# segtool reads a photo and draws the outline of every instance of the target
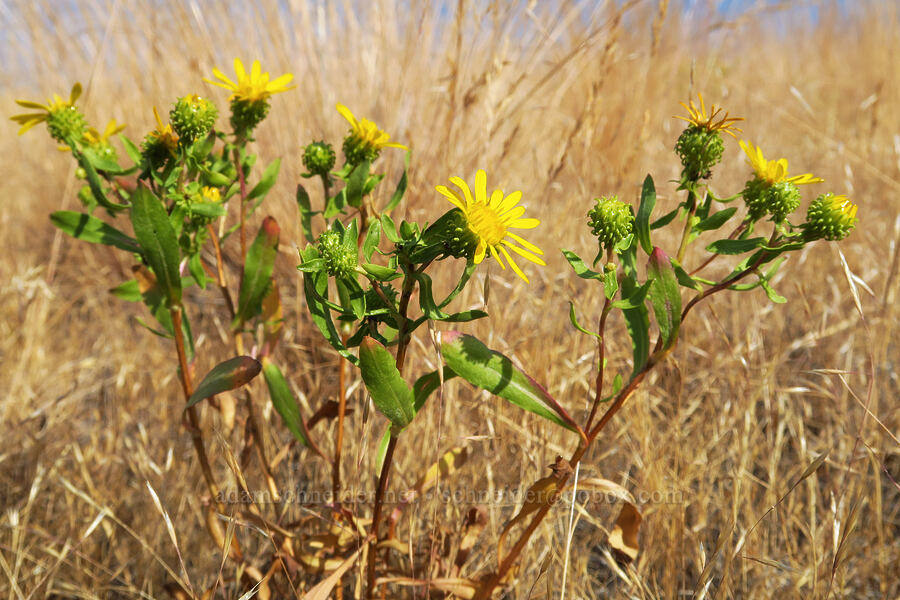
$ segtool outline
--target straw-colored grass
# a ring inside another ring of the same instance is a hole
[[[166,107],[179,94],[209,93],[225,112],[225,95],[201,81],[214,67],[259,58],[270,72],[294,72],[298,89],[275,97],[270,117],[257,132],[262,159],[285,157],[279,181],[265,208],[285,230],[278,266],[290,326],[279,355],[307,415],[336,393],[336,358],[303,316],[292,242],[301,242],[293,197],[302,146],[316,138],[339,142],[347,126],[333,108],[339,100],[414,148],[409,195],[399,214],[431,221],[449,208],[433,185],[486,168],[490,184],[524,191],[525,205],[544,222],[531,238],[548,253],[548,268],[530,268],[531,286],[494,267],[490,272],[490,317],[467,328],[523,365],[575,414],[587,408],[596,353],[592,340],[573,332],[566,315],[570,298],[584,317],[599,313],[599,293],[570,274],[559,248],[593,256],[584,216],[594,196],[613,193],[633,202],[646,172],[655,174],[662,211],[676,204],[678,104],[698,92],[745,118],[744,137],[827,181],[816,189],[850,194],[859,205],[860,227],[842,244],[817,243],[789,260],[774,283],[789,304],[772,306],[761,291],[714,298],[692,314],[675,352],[629,403],[582,465],[582,474],[619,482],[642,502],[641,553],[630,567],[616,565],[605,543],[619,506],[605,502],[577,506],[572,552],[564,557],[569,507],[559,504],[527,550],[508,598],[558,598],[565,560],[569,560],[566,598],[896,598],[900,593],[900,462],[897,364],[900,153],[900,12],[893,2],[817,3],[818,12],[781,6],[725,16],[666,2],[261,2],[8,1],[0,6],[3,36],[0,107],[15,114],[14,98],[41,99],[83,81],[85,114],[96,126],[116,117],[137,140],[152,126],[152,106]],[[70,155],[59,152],[40,128],[19,139],[9,120],[1,121],[0,232],[6,249],[0,261],[0,594],[6,597],[160,597],[180,577],[199,593],[214,584],[222,562],[203,529],[203,488],[182,415],[173,346],[137,325],[143,307],[118,302],[106,290],[130,276],[128,257],[58,235],[47,219],[48,212],[77,205]],[[404,490],[446,449],[466,444],[471,455],[448,489],[492,492],[531,484],[576,441],[465,385],[451,384],[400,440],[391,490]],[[423,577],[431,545],[452,544],[470,504],[431,500],[419,504],[400,522],[400,540],[412,542],[416,576]],[[385,424],[373,410],[364,421],[363,394],[355,384],[344,467],[348,487],[372,489],[374,451]],[[205,369],[226,356],[227,335],[217,294],[197,293],[193,320]],[[285,490],[330,489],[328,466],[309,452],[292,447],[275,469]],[[496,566],[496,539],[516,506],[486,502],[487,526],[462,574],[474,577]],[[219,479],[235,486],[224,455],[242,452],[243,422],[228,432],[217,412],[203,417]],[[712,185],[723,194],[739,190],[749,170],[731,139]],[[264,533],[241,520],[235,530],[252,564],[265,573],[274,551]],[[252,387],[272,433],[264,442],[273,456],[290,440],[257,381]],[[290,505],[281,523],[305,520],[298,532],[324,529],[325,507]],[[616,322],[609,356],[611,365],[626,370],[631,351],[621,322]],[[302,595],[318,578],[299,573],[291,590],[280,572],[273,581],[275,595]],[[435,361],[429,340],[422,336],[410,371],[420,373]],[[381,167],[396,177],[403,153],[384,151]],[[244,469],[251,489],[265,489],[252,456]],[[792,489],[810,463],[827,451],[825,465]],[[238,598],[248,587],[225,582],[220,597]],[[313,430],[328,453],[333,423]],[[478,306],[482,288],[476,284],[462,302]],[[392,588],[387,597],[414,596],[412,588]],[[223,580],[234,582],[234,563],[225,562]],[[262,507],[275,520],[278,508]]]

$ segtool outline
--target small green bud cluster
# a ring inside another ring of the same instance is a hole
[[[336,231],[329,230],[322,233],[318,238],[317,249],[320,256],[324,261],[326,270],[329,275],[341,278],[353,278],[357,265],[357,253],[355,248],[349,248],[344,245],[341,234]]]
[[[323,141],[316,141],[306,146],[303,156],[303,165],[311,175],[327,176],[335,165],[336,157],[335,152],[331,145]]]
[[[602,197],[596,200],[595,206],[588,212],[589,224],[592,234],[597,237],[600,246],[608,251],[632,232],[634,216],[629,204],[620,201],[615,195],[608,197]]]
[[[470,229],[467,219],[460,209],[454,209],[448,212],[448,218],[443,227],[442,235],[445,249],[447,254],[455,258],[468,258],[473,257],[479,240],[477,235]]]
[[[211,101],[194,94],[178,99],[174,106],[170,111],[169,116],[172,127],[184,145],[190,145],[196,140],[207,135],[214,125],[218,114],[216,107]]]
[[[264,120],[268,114],[270,107],[268,100],[262,99],[251,101],[240,98],[234,98],[231,102],[231,117],[230,121],[234,131],[243,136],[247,135],[254,130],[256,126]]]
[[[761,178],[757,177],[746,183],[742,195],[745,201],[750,219],[756,221],[769,214],[776,223],[781,223],[792,213],[797,209],[800,203],[801,194],[798,188],[793,182],[785,181],[771,184]]]
[[[360,164],[364,161],[374,162],[380,154],[380,149],[374,146],[366,140],[359,137],[352,133],[344,139],[342,149],[347,163],[354,166]]]
[[[827,193],[819,196],[810,206],[807,212],[807,221],[804,226],[807,236],[813,239],[825,239],[831,241],[839,241],[847,237],[855,227],[858,220],[856,216],[857,206],[844,196]]]
[[[86,127],[85,119],[82,113],[74,106],[67,105],[50,111],[47,117],[47,124],[50,135],[59,142],[68,144],[70,140],[80,140],[84,134]]]
[[[683,166],[682,179],[688,181],[697,181],[708,178],[711,174],[711,169],[721,160],[724,150],[724,143],[719,132],[695,125],[690,125],[680,135],[675,146],[675,151],[680,158]]]

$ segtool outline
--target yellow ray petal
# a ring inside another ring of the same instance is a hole
[[[525,248],[537,254],[542,255],[544,254],[542,250],[533,244],[529,242],[521,237],[511,232],[507,231],[506,236],[514,240]]]
[[[513,251],[534,263],[540,265],[545,266],[546,264],[544,260],[528,251],[520,248],[512,244],[505,240],[504,239],[501,243],[513,250]]]
[[[529,280],[509,254],[503,247],[500,247],[500,250],[506,258],[514,272],[528,284]]]
[[[466,208],[465,204],[459,198],[455,193],[450,190],[445,186],[439,184],[435,189],[440,193],[446,197],[449,201],[457,207],[465,212]]]
[[[473,200],[471,191],[467,183],[461,178],[457,176],[452,176],[449,180],[456,185],[461,189],[464,195],[466,201],[466,205],[469,206],[473,204]]]

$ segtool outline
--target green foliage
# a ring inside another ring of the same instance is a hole
[[[196,388],[188,400],[186,407],[190,407],[219,393],[236,389],[246,384],[258,375],[262,367],[258,361],[248,356],[240,356],[225,361],[218,364],[207,374]]]

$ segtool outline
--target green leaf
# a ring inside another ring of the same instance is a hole
[[[265,217],[257,236],[247,252],[243,275],[241,282],[237,311],[232,326],[233,330],[239,330],[244,323],[260,312],[262,300],[269,286],[276,256],[280,233],[280,229],[275,219],[271,217]]]
[[[632,377],[642,370],[649,356],[649,311],[645,304],[635,308],[623,310],[626,327],[632,342],[633,360],[633,368]],[[633,243],[620,254],[623,275],[620,280],[621,297],[630,297],[639,286],[636,261],[639,243],[635,237]]]
[[[279,158],[273,161],[265,169],[259,182],[251,189],[245,200],[248,201],[265,196],[275,183],[279,172],[281,159]]]
[[[643,306],[651,286],[651,282],[647,281],[642,285],[633,290],[628,296],[623,295],[623,299],[611,303],[612,307],[624,310],[638,308]]]
[[[394,435],[408,425],[415,416],[413,392],[401,375],[395,364],[394,357],[380,344],[368,336],[360,343],[359,358],[359,365],[362,378],[377,410],[391,421]]]
[[[206,375],[188,400],[187,407],[191,407],[201,401],[220,393],[238,388],[246,384],[259,374],[262,366],[258,361],[248,356],[240,356],[221,362]]]
[[[608,270],[604,270],[604,278],[603,280],[605,297],[610,300],[614,298],[619,288],[617,273],[615,269]]]
[[[366,307],[365,294],[357,280],[350,278],[337,278],[335,281],[338,293],[341,300],[341,304],[345,312],[352,313],[357,320],[361,320],[365,316]]]
[[[369,262],[374,252],[378,247],[381,239],[381,225],[380,220],[374,220],[369,223],[365,240],[362,247],[363,254],[365,261]]]
[[[563,249],[562,252],[568,262],[575,272],[577,276],[583,279],[593,279],[603,281],[605,277],[603,273],[591,270],[577,254],[569,250]]]
[[[389,240],[394,243],[402,241],[397,232],[395,224],[389,215],[382,213],[380,220],[382,227],[384,233]]]
[[[717,212],[696,224],[693,229],[698,232],[718,229],[734,215],[737,210],[737,207],[730,207]]]
[[[710,244],[706,249],[710,252],[726,255],[738,255],[756,249],[765,245],[766,239],[762,237],[747,239],[727,239],[719,240]]]
[[[360,266],[370,275],[377,280],[385,282],[393,280],[401,276],[401,274],[397,273],[395,269],[385,266],[366,263],[362,263]]]
[[[310,445],[304,429],[298,405],[288,383],[279,367],[267,358],[263,358],[262,369],[264,378],[268,388],[270,398],[275,409],[281,417],[285,425],[294,437],[301,443],[306,446]]]
[[[695,290],[700,291],[702,290],[702,286],[698,278],[693,277],[689,274],[674,260],[671,260],[674,269],[676,277],[680,285]]]
[[[405,165],[403,173],[393,194],[389,202],[384,208],[382,212],[387,213],[394,209],[402,200],[407,189],[408,183],[408,170],[411,152],[407,151],[405,159]]]
[[[452,331],[444,333],[441,345],[441,352],[447,364],[456,374],[474,385],[486,390],[526,410],[573,431],[579,431],[578,426],[565,410],[547,391],[521,370],[514,366],[511,360],[502,354],[491,350],[476,338],[472,336]]]
[[[199,252],[190,257],[188,261],[188,267],[193,279],[201,289],[205,289],[207,280],[205,269],[204,270]]]
[[[360,208],[366,181],[369,175],[370,165],[369,161],[364,161],[354,167],[347,181],[347,185],[345,189],[345,198],[348,205],[356,208]]]
[[[163,203],[147,188],[140,186],[131,196],[132,207],[131,218],[135,234],[143,255],[148,265],[154,273],[161,290],[170,306],[180,304],[182,291],[179,269],[180,254],[177,238]]]
[[[319,213],[312,211],[309,195],[301,184],[298,184],[296,192],[296,201],[299,209],[302,229],[305,240],[309,243],[314,243],[311,224],[312,216]]]
[[[140,247],[135,239],[114,228],[97,218],[86,214],[72,211],[58,211],[51,214],[50,218],[52,223],[65,233],[77,239],[88,242],[109,245],[131,252],[140,252]]]
[[[417,273],[415,276],[419,284],[419,299],[421,309],[426,318],[433,320],[442,320],[448,317],[436,304],[433,297],[432,288],[433,283],[430,277],[425,272]]]
[[[440,387],[440,377],[438,371],[436,370],[418,378],[413,386],[414,400],[414,410],[418,413],[427,400],[430,395]],[[443,369],[443,377],[445,381],[456,377],[456,373],[446,365]]]
[[[569,311],[569,318],[572,325],[579,331],[583,333],[594,337],[598,339],[602,339],[602,337],[595,332],[588,330],[579,324],[577,318],[575,307],[573,302],[569,301],[570,310]]]
[[[655,221],[650,225],[650,229],[653,230],[661,228],[667,225],[675,219],[681,209],[680,205],[665,215],[661,217]]]
[[[487,317],[488,313],[484,311],[475,309],[476,310],[468,310],[450,314],[446,317],[439,319],[443,322],[454,323],[468,322]]]
[[[227,215],[227,211],[224,206],[216,202],[197,202],[190,205],[189,209],[191,214],[208,218],[216,218]]]
[[[763,289],[768,297],[771,301],[778,304],[782,304],[787,302],[786,298],[778,294],[771,286],[767,279],[761,277],[760,284]]]
[[[681,320],[681,300],[679,286],[674,270],[667,255],[658,247],[653,250],[648,265],[648,277],[651,283],[649,297],[653,307],[663,344],[663,349],[671,348],[677,339]]]
[[[648,174],[644,181],[642,188],[641,200],[635,222],[635,233],[644,251],[649,255],[652,251],[650,217],[655,206],[656,200],[656,193],[654,183],[651,176]]]
[[[130,159],[136,164],[140,164],[142,161],[142,154],[140,148],[126,136],[119,133],[118,137]]]

